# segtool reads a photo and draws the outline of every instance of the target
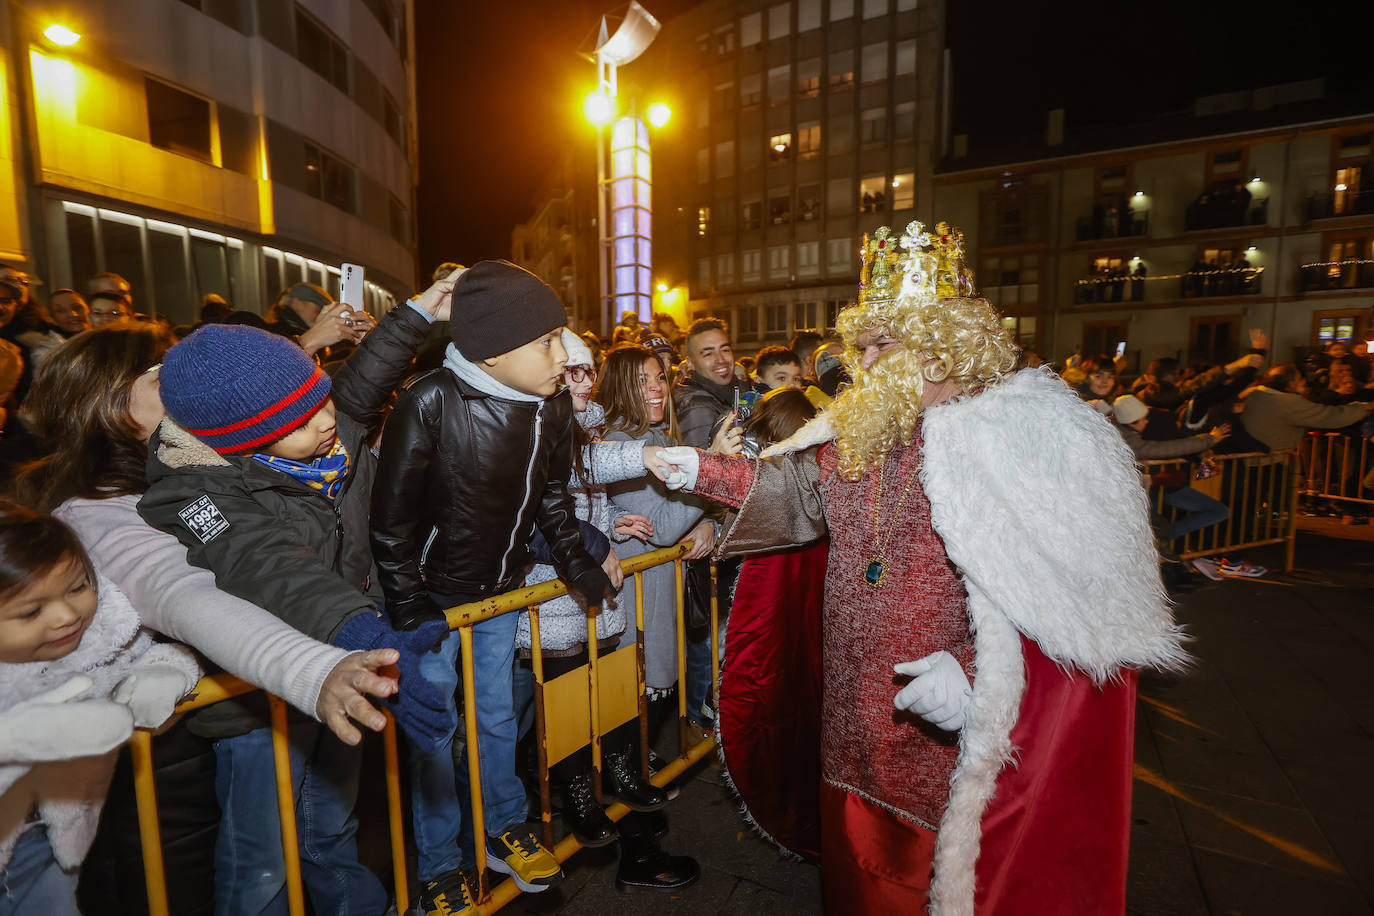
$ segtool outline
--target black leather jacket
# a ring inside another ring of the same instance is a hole
[[[372,543],[379,576],[395,626],[407,629],[435,616],[437,609],[428,592],[472,600],[496,594],[521,584],[531,559],[530,542],[535,524],[546,537],[561,578],[593,603],[599,603],[610,586],[609,578],[583,545],[567,483],[572,471],[574,413],[567,391],[538,402],[518,402],[490,396],[471,387],[443,367],[420,377],[401,394],[385,429],[372,501]]]

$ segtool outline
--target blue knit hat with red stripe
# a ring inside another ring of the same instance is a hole
[[[223,455],[258,450],[286,436],[306,422],[330,396],[331,379],[291,340],[251,326],[208,324],[190,334],[166,352],[160,371],[161,400],[170,418]]]

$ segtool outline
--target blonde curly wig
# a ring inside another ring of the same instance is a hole
[[[838,452],[838,470],[847,480],[860,480],[868,468],[879,468],[893,448],[912,442],[920,416],[924,383],[952,380],[958,392],[968,392],[999,383],[1015,366],[1018,350],[1008,330],[1002,326],[1000,313],[982,297],[940,298],[906,295],[891,300],[863,303],[844,309],[837,318],[837,329],[845,344],[844,361],[853,378],[853,384],[839,397],[829,412]],[[863,370],[857,340],[863,332],[880,332],[897,340],[900,345],[884,354],[869,370]]]

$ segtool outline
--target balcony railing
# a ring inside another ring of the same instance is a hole
[[[1299,269],[1299,285],[1302,292],[1329,290],[1356,289],[1365,289],[1374,288],[1374,260],[1352,259],[1339,261],[1304,264]]]
[[[1306,213],[1308,221],[1351,216],[1374,214],[1374,189],[1364,189],[1357,192],[1343,191],[1333,191],[1309,195],[1306,200]]]
[[[1188,206],[1185,215],[1185,231],[1192,231],[1262,225],[1267,221],[1267,199],[1254,200],[1245,195],[1221,194],[1204,194]]]
[[[1148,211],[1135,211],[1128,208],[1110,208],[1098,206],[1091,217],[1080,217],[1077,221],[1077,240],[1081,242],[1106,239],[1140,237],[1148,233]]]
[[[1261,293],[1262,267],[1220,268],[1213,270],[1193,270],[1185,273],[1155,276],[1092,276],[1076,281],[1074,289],[1074,304],[1148,302],[1164,302],[1182,298],[1203,298],[1254,295]]]

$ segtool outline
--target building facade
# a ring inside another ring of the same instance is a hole
[[[1374,285],[1374,115],[1357,113],[1313,118],[1323,107],[1319,97],[1288,105],[1270,104],[1286,87],[1251,92],[1223,116],[1207,116],[1207,104],[1175,124],[1139,125],[1141,136],[1174,136],[1169,141],[1144,144],[1080,143],[1072,155],[1045,148],[1020,156],[984,157],[978,164],[947,158],[934,178],[934,213],[963,228],[980,289],[1005,312],[1020,341],[1050,359],[1111,352],[1122,343],[1132,371],[1141,371],[1152,358],[1171,356],[1186,362],[1217,362],[1246,352],[1254,328],[1270,334],[1275,362],[1298,359],[1307,348],[1371,337]]]
[[[663,100],[674,109],[671,123],[652,133],[653,306],[683,323],[708,314],[727,318],[738,345],[747,349],[787,340],[795,330],[829,328],[837,311],[856,296],[859,237],[881,225],[902,225],[929,207],[944,21],[943,3],[911,0],[706,0],[665,23],[650,48],[620,72],[621,111]],[[591,207],[574,226],[595,239],[595,174],[579,179]],[[536,213],[550,212],[564,185],[554,182],[535,204]],[[597,286],[595,250],[575,268]],[[535,222],[516,232],[517,257]],[[579,326],[598,327],[592,309]],[[581,157],[595,167],[595,148]],[[535,256],[520,262],[537,270]]]
[[[601,333],[597,226],[595,147],[589,142],[578,142],[565,151],[556,167],[546,177],[534,199],[532,215],[527,221],[515,227],[512,234],[512,260],[540,277],[558,292],[569,318],[569,326],[578,330],[593,329]],[[581,140],[590,140],[592,135],[589,131]]]
[[[414,290],[415,122],[411,0],[72,0],[59,6],[35,1],[9,4],[0,15],[6,124],[0,137],[0,259],[26,266],[49,286],[85,289],[88,278],[109,270],[130,280],[136,309],[180,323],[195,322],[202,295],[218,292],[239,308],[264,311],[283,288],[305,279],[338,293],[339,263],[348,261],[367,268],[366,307],[377,313]],[[81,35],[75,44],[61,45],[44,33],[55,23]]]
[[[654,216],[659,249],[670,246],[679,256],[662,271],[665,286],[687,289],[689,319],[709,314],[729,319],[737,344],[745,348],[786,341],[795,330],[832,328],[836,312],[856,297],[859,239],[879,225],[904,224],[929,206],[944,25],[944,3],[909,0],[799,0],[778,3],[711,0],[666,23],[657,43],[646,55],[665,89],[676,88],[681,122],[665,136],[655,153],[655,191],[666,221]]]

